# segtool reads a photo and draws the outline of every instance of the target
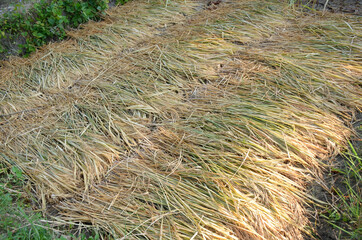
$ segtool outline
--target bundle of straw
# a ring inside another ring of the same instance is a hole
[[[278,1],[233,1],[220,2],[214,9],[208,9],[203,1],[135,1],[109,11],[106,21],[86,24],[80,30],[69,33],[72,37],[67,41],[49,44],[28,59],[15,58],[1,63],[0,94],[0,161],[20,167],[32,183],[33,193],[40,199],[42,210],[60,224],[91,224],[123,239],[302,239],[305,227],[308,223],[305,204],[311,200],[306,193],[306,185],[321,173],[326,159],[339,153],[352,133],[350,126],[346,125],[356,110],[361,108],[361,38],[362,29],[357,16],[323,15],[304,13]]]

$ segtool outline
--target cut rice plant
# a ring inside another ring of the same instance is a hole
[[[85,24],[83,29],[69,33],[70,39],[61,43],[49,44],[28,59],[14,58],[1,63],[0,98],[0,161],[20,169],[33,185],[35,195],[40,201],[40,208],[56,225],[95,226],[120,239],[303,239],[308,223],[305,203],[311,201],[305,191],[309,183],[322,174],[326,159],[337,154],[345,147],[352,130],[345,124],[362,105],[361,94],[360,38],[362,30],[357,16],[311,15],[290,9],[287,2],[269,1],[240,1],[224,1],[211,10],[201,1],[135,1],[109,11],[104,22]]]

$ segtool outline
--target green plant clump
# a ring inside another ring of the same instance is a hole
[[[40,240],[51,239],[52,237],[51,233],[44,224],[39,221],[42,219],[41,213],[35,213],[33,212],[29,213],[29,207],[22,196],[21,192],[17,191],[25,183],[25,179],[22,170],[14,165],[10,170],[2,165],[0,165],[0,235],[0,239],[36,239]]]
[[[33,8],[27,11],[19,4],[15,5],[15,10],[9,13],[5,13],[0,19],[0,53],[6,54],[8,50],[4,43],[7,41],[15,41],[20,39],[24,39],[17,44],[19,54],[27,56],[36,50],[36,48],[45,44],[50,41],[61,40],[66,37],[66,29],[71,28],[76,28],[81,24],[91,20],[100,21],[105,14],[105,11],[108,7],[108,0],[55,0],[51,1],[47,0],[42,0],[39,2],[34,4]],[[117,0],[116,4],[123,4],[129,0]]]
[[[343,154],[345,161],[345,167],[339,168],[334,168],[333,170],[340,173],[343,178],[342,187],[333,187],[335,200],[331,203],[327,205],[325,211],[321,213],[321,216],[325,218],[329,224],[331,224],[335,229],[339,230],[340,235],[337,239],[359,239],[362,234],[362,221],[361,208],[362,198],[361,200],[362,193],[361,184],[362,180],[361,171],[362,160],[358,153],[350,142],[350,150],[346,153]]]
[[[99,240],[99,233],[92,231],[87,234],[81,232],[76,235],[72,234],[72,230],[69,226],[69,230],[65,229],[62,231],[54,228],[47,223],[41,213],[33,210],[32,209],[29,203],[29,199],[24,196],[28,195],[21,191],[21,190],[27,182],[26,176],[25,176],[20,168],[16,166],[6,167],[2,164],[0,164],[0,240],[47,240],[51,239],[58,240],[65,240],[69,239],[80,240]]]

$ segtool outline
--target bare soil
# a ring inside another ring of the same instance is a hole
[[[303,0],[302,2],[310,7],[311,7],[318,10],[327,10],[331,12],[340,12],[349,13],[353,14],[360,15],[362,14],[362,1],[360,0],[309,0]]]
[[[333,170],[335,168],[345,170],[349,167],[346,160],[343,156],[340,155],[335,158],[330,160],[331,167],[326,170],[324,175],[323,184],[316,184],[310,188],[310,192],[315,198],[326,203],[331,204],[335,203],[339,201],[339,197],[334,189],[339,189],[343,194],[347,193],[346,183],[344,183],[345,175],[337,171]],[[315,223],[314,224],[316,232],[314,233],[316,238],[320,240],[347,240],[351,239],[349,235],[337,229],[330,224],[323,218],[319,216],[312,216],[310,221]],[[356,135],[352,137],[351,142],[358,155],[361,156],[362,152],[362,132],[361,128],[362,122],[362,112],[359,112],[351,124],[352,124],[356,132]],[[356,192],[362,187],[360,182],[350,182]],[[320,213],[324,211],[323,207],[314,206],[311,212]],[[335,223],[340,227],[347,229],[349,225],[341,220]],[[313,239],[306,236],[306,240]]]

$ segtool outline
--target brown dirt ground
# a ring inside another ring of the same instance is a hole
[[[343,193],[347,193],[346,186],[344,182],[345,176],[341,173],[333,170],[331,166],[325,171],[324,178],[324,186],[317,184],[311,187],[310,191],[312,195],[321,201],[325,202],[329,204],[339,201],[339,195],[332,190],[334,189],[340,189]],[[338,230],[328,223],[324,218],[316,216],[311,216],[311,222],[314,222],[316,232],[314,233],[317,239],[322,240],[349,240],[350,236],[347,235],[343,232]],[[351,142],[359,157],[362,155],[362,132],[361,128],[362,122],[362,112],[359,112],[351,123],[356,131],[356,135],[351,139]],[[340,155],[335,158],[330,160],[330,164],[339,169],[346,169],[348,166],[346,160],[343,156]],[[354,186],[354,190],[358,193],[357,189],[361,189],[361,183],[352,182],[352,186]],[[322,212],[324,208],[315,206],[311,210],[313,213]],[[343,228],[347,228],[347,225],[341,220],[337,222],[337,225]],[[305,240],[311,240],[312,238],[306,236]]]
[[[318,10],[325,10],[323,9],[333,12],[339,12],[350,13],[360,15],[362,14],[362,1],[360,0],[303,0],[302,2],[310,7],[314,8]]]

